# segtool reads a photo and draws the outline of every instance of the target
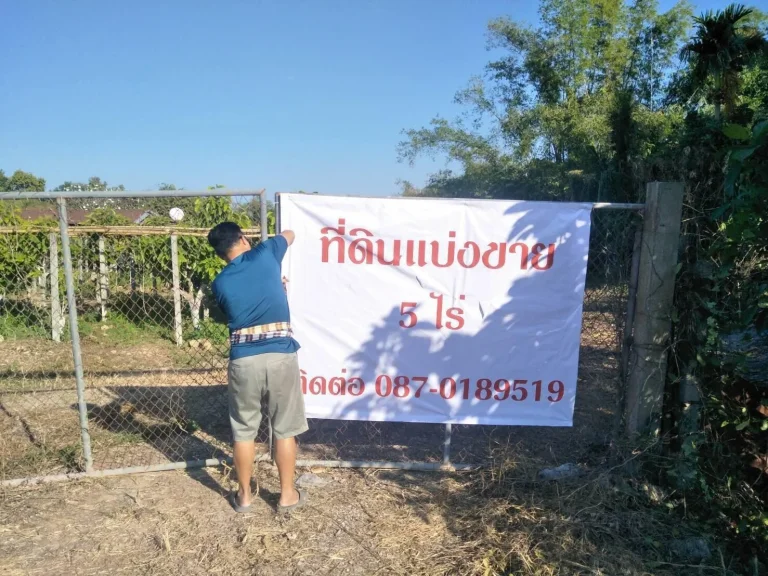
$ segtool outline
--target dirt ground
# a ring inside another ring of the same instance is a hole
[[[330,484],[310,492],[309,507],[282,518],[274,512],[277,484],[271,465],[261,467],[260,492],[253,514],[235,515],[224,498],[230,482],[217,471],[157,473],[14,490],[5,494],[0,519],[0,572],[4,575],[80,574],[256,574],[260,575],[285,574],[398,574],[431,573],[450,562],[442,553],[447,542],[454,542],[457,555],[461,549],[460,539],[450,533],[439,511],[442,495],[452,481],[442,476],[401,473],[395,483],[390,473],[335,471],[319,472]],[[408,527],[407,539],[401,531],[404,526]]]
[[[10,489],[0,493],[0,575],[5,576],[74,574],[180,575],[484,575],[585,575],[664,576],[714,573],[729,576],[745,574],[723,548],[701,533],[701,527],[669,508],[672,501],[663,491],[644,485],[635,485],[606,468],[586,469],[583,477],[557,482],[536,479],[537,464],[521,457],[489,470],[458,473],[417,473],[389,470],[312,470],[329,484],[309,490],[309,506],[290,515],[276,515],[277,479],[272,465],[262,464],[257,473],[260,489],[253,513],[236,515],[224,497],[233,486],[226,470],[213,469],[145,474]],[[676,542],[701,542],[712,553],[706,558],[688,557],[675,548]]]

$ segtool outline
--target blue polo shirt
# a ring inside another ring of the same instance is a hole
[[[221,271],[212,284],[212,291],[218,304],[227,317],[230,331],[277,322],[290,322],[290,313],[286,294],[282,283],[281,262],[288,248],[286,239],[279,235],[259,244],[251,250],[242,254],[233,260]],[[231,346],[230,358],[234,359],[266,353],[294,353],[301,347],[294,339],[289,337],[250,342],[242,342]]]

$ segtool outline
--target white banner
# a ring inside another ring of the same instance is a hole
[[[307,417],[356,420],[508,425],[571,426],[576,393],[583,298],[589,243],[591,204],[396,198],[382,199],[291,194],[280,196],[281,228],[296,231],[296,240],[284,260],[294,333],[302,348],[299,354]]]

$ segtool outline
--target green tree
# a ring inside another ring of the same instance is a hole
[[[107,182],[103,181],[98,177],[94,176],[94,177],[89,178],[88,185],[88,190],[95,191],[105,191],[108,189]]]
[[[715,12],[707,11],[695,19],[696,27],[694,35],[681,51],[681,59],[690,64],[689,85],[692,96],[703,93],[706,100],[714,105],[716,121],[721,120],[721,106],[725,107],[726,117],[730,117],[734,110],[741,88],[741,73],[765,50],[766,42],[762,32],[749,20],[755,10],[736,4],[731,4],[722,11]]]
[[[429,127],[407,131],[398,149],[400,159],[412,162],[423,154],[445,156],[450,163],[460,166],[462,171],[446,170],[434,174],[420,193],[428,195],[586,200],[612,200],[636,192],[609,185],[617,172],[617,122],[622,115],[615,114],[621,93],[632,97],[624,104],[636,129],[625,145],[621,161],[627,166],[656,152],[656,143],[645,140],[673,127],[681,111],[661,108],[673,58],[682,44],[690,9],[684,1],[661,15],[654,0],[639,0],[629,5],[620,0],[546,0],[540,4],[540,26],[531,29],[508,18],[494,19],[489,25],[490,47],[504,51],[501,57],[487,65],[484,76],[473,79],[454,99],[467,111],[455,121],[435,118]]]
[[[7,177],[2,169],[0,169],[0,192],[3,192],[7,191],[8,182],[8,178]]]
[[[164,218],[168,218],[170,210],[175,207],[182,209],[185,214],[191,214],[194,209],[195,202],[195,198],[191,197],[164,197],[162,198],[156,198],[148,199],[146,206],[149,209],[155,214]],[[171,191],[180,190],[172,183],[164,183],[158,184],[158,190]]]
[[[399,179],[395,183],[400,187],[401,191],[400,194],[405,197],[416,197],[424,195],[424,190],[413,185],[410,181],[406,180]]]
[[[742,76],[742,101],[747,108],[754,111],[756,117],[768,117],[768,50],[757,59],[754,65],[745,70]]]
[[[47,249],[47,235],[23,231],[30,227],[30,223],[22,218],[20,210],[9,203],[0,202],[0,226],[20,228],[21,232],[10,234],[0,234],[0,304],[8,293],[17,293],[26,289],[30,282],[41,274],[40,263]]]
[[[130,198],[75,198],[68,201],[69,205],[73,208],[85,210],[91,210],[99,208],[128,209],[143,208],[141,200]],[[121,184],[116,186],[111,186],[104,180],[97,176],[91,176],[87,182],[66,181],[57,186],[53,191],[79,192],[102,191],[124,191],[125,187]]]
[[[111,207],[102,207],[94,210],[84,219],[83,224],[89,226],[127,226],[133,223],[126,217],[119,214]]]
[[[246,215],[250,222],[257,225],[261,226],[261,202],[260,197],[252,197],[248,202],[239,207],[238,211],[239,211]],[[269,227],[270,222],[274,219],[275,209],[274,202],[267,200],[267,222]]]
[[[45,179],[38,177],[31,173],[25,172],[21,170],[16,170],[8,180],[5,185],[8,191],[15,192],[33,192],[44,191],[46,182]]]
[[[691,5],[686,2],[680,2],[666,13],[658,13],[658,2],[654,0],[636,0],[628,10],[626,44],[622,48],[628,50],[628,60],[622,71],[621,89],[633,93],[637,102],[653,111],[662,106],[669,82],[669,70],[674,66],[681,40],[687,33],[692,15]]]
[[[179,235],[179,250],[180,272],[186,289],[181,292],[189,307],[193,326],[196,330],[200,325],[200,313],[206,289],[225,265],[209,245],[206,238]],[[244,228],[249,228],[251,223],[246,214],[234,211],[230,197],[205,197],[194,199],[194,209],[185,217],[184,222],[186,226],[201,228],[210,228],[224,221],[232,221]]]
[[[104,238],[104,256],[108,270],[112,270],[118,267],[120,261],[127,257],[130,258],[133,246],[133,238],[115,235],[109,235]],[[131,220],[117,213],[112,206],[103,206],[95,209],[87,215],[82,224],[88,226],[99,226],[112,227],[127,226],[132,224]],[[100,261],[99,244],[99,234],[93,234],[82,244],[76,243],[73,252],[73,257],[78,258],[82,257],[93,269],[98,270]],[[97,298],[101,298],[100,281],[100,276],[97,276],[96,292]],[[109,273],[106,279],[108,284]]]
[[[122,184],[117,186],[109,186],[108,183],[97,176],[91,176],[87,182],[81,182],[65,181],[54,189],[54,191],[122,191],[126,189]]]

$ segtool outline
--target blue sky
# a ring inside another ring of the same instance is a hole
[[[537,18],[537,2],[512,0],[135,0],[128,2],[99,0],[0,0],[0,70],[0,167],[8,174],[19,168],[45,177],[50,188],[66,180],[83,180],[95,175],[132,189],[150,189],[165,181],[190,189],[216,184],[239,188],[267,188],[270,192],[302,190],[341,194],[386,195],[398,192],[395,181],[401,177],[419,184],[442,162],[419,161],[414,168],[397,162],[395,149],[402,129],[423,126],[435,115],[454,117],[453,95],[490,60],[485,47],[485,27],[489,19],[504,14],[533,24]],[[701,0],[696,9],[724,7],[725,1]]]

